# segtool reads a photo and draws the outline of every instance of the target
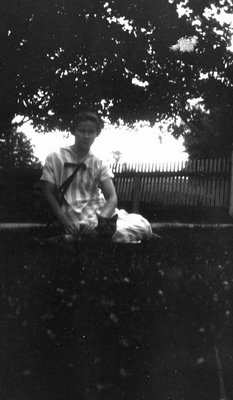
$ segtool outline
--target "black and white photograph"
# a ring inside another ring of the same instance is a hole
[[[0,400],[233,400],[233,0],[0,0]]]

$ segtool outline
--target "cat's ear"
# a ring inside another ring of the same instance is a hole
[[[118,214],[116,214],[111,218],[113,222],[117,222],[118,216]]]

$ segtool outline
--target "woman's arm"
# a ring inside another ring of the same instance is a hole
[[[106,200],[106,203],[102,210],[100,214],[103,217],[108,218],[112,217],[113,214],[117,206],[118,200],[117,202],[117,197],[115,189],[113,182],[111,178],[109,178],[101,182],[101,189]]]
[[[62,225],[65,231],[66,232],[74,235],[78,233],[78,228],[66,215],[63,211],[57,199],[57,190],[56,185],[46,181],[42,181],[42,192],[43,196],[51,211],[58,223]]]

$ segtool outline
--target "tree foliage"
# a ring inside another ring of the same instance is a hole
[[[233,115],[232,110],[230,110],[226,107],[220,105],[219,107],[212,109],[208,112],[204,112],[199,109],[195,110],[192,119],[186,124],[179,127],[180,131],[184,138],[184,145],[191,159],[202,158],[226,157],[230,156],[233,146]]]
[[[121,151],[117,150],[115,150],[111,152],[112,154],[113,159],[115,164],[118,164],[122,156],[122,155]]]
[[[228,157],[233,149],[233,93],[231,85],[224,88],[221,83],[215,83],[209,93],[209,99],[203,100],[200,100],[195,106],[189,105],[189,114],[187,118],[175,126],[171,124],[171,130],[175,136],[183,136],[186,150],[191,158],[225,157]]]
[[[48,130],[55,128],[66,129],[70,127],[73,116],[76,111],[85,108],[97,110],[114,122],[121,118],[128,124],[139,120],[148,120],[152,123],[163,117],[179,116],[187,120],[190,114],[186,100],[202,96],[205,102],[212,104],[212,89],[217,96],[218,91],[230,85],[233,64],[227,47],[230,40],[230,33],[226,24],[222,26],[213,16],[214,10],[231,12],[233,7],[231,0],[189,0],[184,3],[179,0],[91,0],[34,0],[28,1],[2,0],[0,20],[0,48],[2,59],[1,67],[0,104],[0,133],[9,134],[12,129],[12,121],[15,115],[21,115],[32,120],[35,126]],[[198,43],[193,52],[175,52],[170,49],[181,37],[189,37],[194,35],[198,37]],[[186,8],[186,13],[179,12],[181,2]]]
[[[38,167],[41,165],[38,159],[34,154],[34,150],[30,140],[28,140],[25,134],[21,132],[17,132],[15,128],[11,135],[1,135],[0,144],[0,168],[19,167],[32,167],[30,166]]]

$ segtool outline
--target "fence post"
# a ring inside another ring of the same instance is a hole
[[[229,214],[232,218],[233,216],[233,149],[231,153],[230,168],[230,199],[229,210]]]
[[[132,197],[132,209],[133,213],[139,213],[140,207],[140,201],[141,183],[141,177],[136,172],[133,176],[133,180]]]

